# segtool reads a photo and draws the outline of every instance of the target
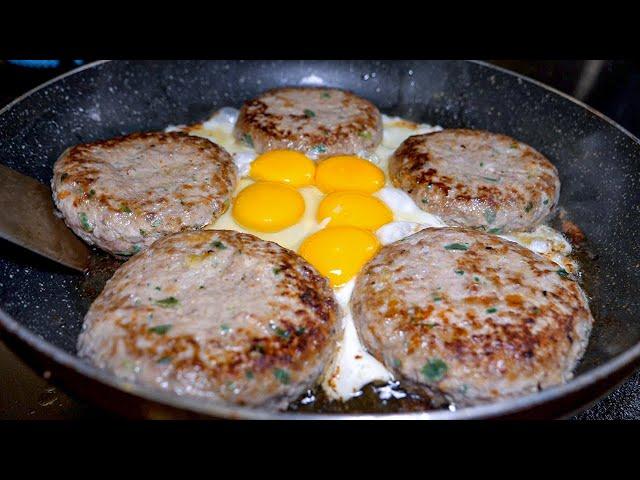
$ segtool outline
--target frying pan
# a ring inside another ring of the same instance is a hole
[[[461,61],[117,61],[94,63],[66,74],[24,95],[0,111],[0,162],[44,183],[50,182],[54,160],[68,146],[137,131],[162,129],[168,125],[201,121],[221,106],[237,106],[265,89],[284,85],[319,84],[349,89],[373,101],[385,113],[443,126],[486,129],[511,135],[535,147],[557,165],[562,183],[561,206],[588,238],[583,253],[584,283],[596,321],[587,352],[570,383],[527,396],[471,408],[410,413],[355,414],[348,418],[404,418],[449,419],[500,417],[559,417],[580,409],[616,385],[634,370],[640,359],[640,298],[637,287],[640,276],[640,252],[635,234],[640,230],[640,143],[634,136],[607,118],[576,101],[537,82],[479,62]],[[90,300],[82,294],[84,276],[4,242],[0,254],[0,332],[7,344],[38,370],[49,370],[54,381],[78,396],[128,416],[155,418],[225,417],[236,418],[345,418],[337,414],[304,414],[225,406],[181,397],[127,383],[75,357],[75,343]]]

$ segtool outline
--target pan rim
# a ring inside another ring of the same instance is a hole
[[[379,419],[408,420],[481,419],[516,413],[580,391],[621,370],[640,358],[640,341],[601,365],[578,375],[566,383],[538,392],[515,398],[503,400],[489,404],[463,408],[456,410],[437,410],[421,412],[344,414],[284,412],[212,403],[207,404],[206,400],[184,397],[120,380],[110,373],[93,366],[38,336],[19,323],[0,308],[0,326],[4,331],[55,362],[79,374],[126,393],[175,408],[215,417],[253,419],[303,419],[314,420]],[[476,64],[490,70],[518,78],[572,102],[614,127],[640,145],[640,140],[632,133],[605,115],[575,98],[543,83],[507,69],[476,60],[458,60]],[[76,68],[35,87],[15,99],[0,109],[0,116],[25,99],[42,89],[65,78],[91,68],[96,68],[112,60],[99,60]]]

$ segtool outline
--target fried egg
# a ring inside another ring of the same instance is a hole
[[[388,160],[398,146],[409,136],[440,131],[441,127],[415,123],[401,118],[383,115],[383,140],[375,152],[331,157],[316,163],[302,153],[285,150],[275,150],[258,155],[247,145],[234,139],[233,130],[239,110],[224,107],[202,124],[186,126],[170,126],[167,131],[182,131],[207,138],[223,147],[232,154],[240,177],[232,207],[206,229],[230,229],[252,234],[298,252],[328,278],[342,310],[343,336],[330,363],[323,374],[322,387],[331,399],[344,401],[360,395],[364,386],[373,382],[392,382],[394,376],[361,345],[350,311],[349,302],[357,274],[367,261],[372,258],[381,246],[400,240],[425,228],[447,226],[441,219],[420,209],[407,193],[392,186],[388,174]],[[578,266],[568,257],[572,247],[559,232],[543,225],[531,232],[515,233],[501,236],[550,259],[570,272],[575,272]]]
[[[314,162],[303,154],[295,151],[285,150],[272,150],[264,153],[257,157],[250,165],[249,176],[256,181],[268,181],[285,183],[294,187],[306,186],[313,183],[316,169]]]
[[[332,287],[340,287],[355,277],[362,267],[376,254],[380,247],[380,242],[374,234],[366,230],[351,226],[339,226],[335,227],[327,226],[306,238],[300,247],[299,254],[315,267],[323,275],[328,278]]]
[[[318,221],[329,219],[328,226],[351,226],[368,230],[375,230],[392,221],[394,217],[393,213],[387,204],[383,201],[376,197],[358,192],[335,192],[326,196],[319,204],[316,217]]]
[[[355,156],[335,156],[326,159],[320,162],[316,170],[315,179],[315,183],[322,192],[327,193],[342,191],[355,191],[368,193],[372,193],[377,191],[383,187],[385,183],[385,174],[381,169],[369,161],[365,159]]]
[[[305,211],[305,202],[302,195],[295,189],[285,184],[273,182],[261,182],[251,184],[239,192],[233,201],[232,216],[236,222],[246,228],[260,232],[277,232],[298,223]]]
[[[304,239],[325,226],[328,221],[318,222],[316,218],[316,213],[318,206],[323,198],[323,194],[315,186],[306,186],[296,189],[304,201],[304,211],[297,222],[281,230],[272,232],[259,231],[249,225],[245,226],[240,224],[233,216],[234,209],[229,209],[215,222],[204,228],[211,229],[219,229],[234,230],[255,235],[265,240],[275,242],[286,248],[297,251]],[[244,178],[239,181],[235,197],[246,188],[256,183],[249,178]],[[256,218],[258,210],[252,211],[249,204],[246,218]],[[275,209],[280,206],[274,203]]]

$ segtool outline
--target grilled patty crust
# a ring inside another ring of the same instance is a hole
[[[258,153],[276,149],[290,149],[299,151],[315,158],[323,158],[335,155],[357,154],[374,150],[382,139],[382,121],[380,113],[376,106],[370,102],[349,92],[336,89],[300,87],[290,87],[270,90],[251,100],[245,102],[241,109],[234,131],[235,137],[253,147]]]
[[[52,181],[53,199],[69,227],[85,241],[115,255],[130,255],[149,246],[160,237],[176,232],[201,228],[218,218],[228,207],[237,182],[237,171],[230,155],[222,148],[206,139],[175,132],[171,133],[136,133],[113,139],[75,146],[66,150],[55,163]]]
[[[272,242],[264,241],[252,235],[226,230],[206,230],[174,234],[160,240],[124,264],[109,281],[86,315],[78,344],[79,355],[123,378],[185,395],[208,398],[249,405],[280,406],[299,395],[317,379],[335,346],[339,308],[327,280],[300,256]]]
[[[519,245],[476,230],[450,227],[425,229],[409,237],[384,247],[365,267],[357,279],[351,302],[353,317],[361,339],[368,350],[397,375],[422,385],[461,405],[471,405],[529,393],[567,381],[585,349],[593,321],[584,293],[568,273],[553,263]]]
[[[422,210],[440,216],[446,224],[483,229],[495,233],[531,229],[543,221],[557,204],[560,190],[560,181],[555,166],[533,148],[510,137],[479,130],[451,129],[428,134],[412,136],[403,142],[390,159],[389,168],[390,178],[395,186],[407,192]]]

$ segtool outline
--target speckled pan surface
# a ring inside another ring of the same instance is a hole
[[[536,83],[480,63],[460,61],[246,61],[114,62],[93,65],[44,86],[0,112],[0,162],[48,184],[54,161],[63,150],[72,145],[142,130],[162,129],[167,125],[200,121],[217,108],[227,105],[239,107],[243,100],[269,88],[287,85],[323,85],[349,89],[374,102],[382,112],[446,127],[479,128],[510,135],[535,147],[558,167],[562,186],[560,205],[584,231],[587,237],[585,284],[596,321],[585,358],[578,368],[576,378],[566,385],[515,400],[461,410],[399,415],[410,418],[461,418],[511,415],[521,411],[533,416],[565,414],[594,399],[630,370],[640,356],[640,300],[637,287],[640,280],[640,252],[635,233],[640,230],[640,144],[623,130],[600,115]],[[276,414],[257,410],[231,409],[184,400],[123,384],[75,358],[75,346],[82,319],[89,306],[81,276],[3,242],[0,251],[0,322],[5,338],[23,353],[45,358],[49,369],[68,380],[67,388],[78,390],[87,376],[105,386],[114,398],[127,389],[143,402],[170,406],[174,412],[188,410],[207,415],[260,418],[300,416],[294,413]]]

